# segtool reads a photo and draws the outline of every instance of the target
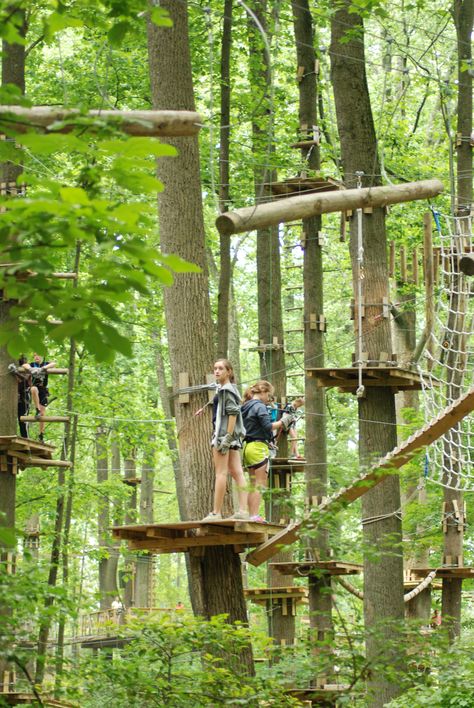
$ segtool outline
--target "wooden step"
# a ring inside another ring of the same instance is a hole
[[[28,415],[26,416],[21,416],[20,419],[21,422],[36,423],[36,422],[55,423],[57,422],[66,423],[70,421],[70,418],[67,416],[37,416]]]

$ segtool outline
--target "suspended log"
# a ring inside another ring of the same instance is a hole
[[[460,258],[459,265],[460,270],[466,275],[470,276],[474,275],[474,254],[466,254]]]
[[[434,197],[443,191],[443,185],[440,180],[434,179],[398,185],[325,192],[289,197],[284,200],[277,200],[250,207],[246,207],[222,214],[216,219],[216,226],[221,234],[231,234],[264,228],[281,223],[311,217],[325,213],[341,211],[351,211],[359,208],[376,207],[382,207],[391,204]]]
[[[124,133],[134,136],[161,136],[165,137],[192,136],[198,133],[203,121],[202,117],[197,112],[172,110],[152,111],[142,110],[124,111],[102,110],[90,110],[86,115],[93,118],[98,118],[112,124],[117,124]],[[71,132],[74,128],[74,119],[83,116],[78,110],[60,108],[42,107],[0,106],[0,124],[20,132],[25,132],[33,128],[38,128],[46,130],[51,128],[56,132],[64,133]],[[71,120],[70,124],[56,129],[53,123]]]

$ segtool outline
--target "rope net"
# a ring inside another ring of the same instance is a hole
[[[468,254],[474,255],[473,216],[452,217],[433,212],[437,234],[434,240],[434,272],[435,280],[434,325],[428,336],[422,358],[419,363],[419,370],[422,380],[425,414],[428,420],[434,418],[448,405],[472,388],[474,384],[474,277],[463,274],[459,267],[460,258]],[[425,473],[428,479],[445,487],[474,492],[474,420],[472,414],[467,416],[437,441],[427,448]]]

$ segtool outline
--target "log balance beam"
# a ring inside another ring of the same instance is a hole
[[[392,204],[429,198],[439,195],[445,188],[440,180],[434,179],[396,185],[315,193],[291,197],[223,213],[216,220],[216,226],[221,234],[229,235],[268,227],[282,223],[303,219],[326,213],[339,211],[343,212],[368,207],[382,207]]]
[[[420,450],[435,441],[452,428],[474,409],[474,386],[469,391],[446,408],[435,418],[388,454],[366,472],[361,474],[349,487],[343,488],[314,509],[312,517],[302,521],[292,523],[263,544],[247,555],[246,560],[257,566],[269,559],[279,551],[282,545],[289,545],[297,541],[300,527],[313,528],[320,522],[322,516],[329,511],[336,512],[349,503],[355,500],[380,483],[397,469],[403,466]]]
[[[85,115],[90,118],[97,118],[112,125],[116,125],[123,132],[132,136],[165,137],[192,136],[197,135],[203,122],[202,118],[199,113],[191,111],[163,110],[157,111],[138,110],[126,111],[102,110],[90,110]],[[74,121],[79,120],[84,116],[78,110],[61,108],[44,107],[0,106],[0,126],[20,132],[26,132],[31,129],[40,129],[63,133],[71,132],[75,128]],[[53,124],[64,121],[68,124],[57,127]]]

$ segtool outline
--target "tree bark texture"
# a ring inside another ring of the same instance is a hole
[[[324,332],[318,326],[313,330],[309,324],[312,317],[319,321],[324,312],[323,273],[323,256],[318,237],[321,227],[321,216],[303,219],[304,266],[303,272],[304,286],[304,357],[309,366],[324,367]],[[308,508],[318,504],[322,497],[327,495],[326,407],[325,388],[317,388],[315,378],[305,376],[305,409],[307,413],[305,420],[306,491]],[[293,0],[292,5],[298,67],[303,67],[302,77],[298,84],[299,92],[299,140],[311,139],[317,125],[318,81],[315,71],[316,57],[314,46],[314,26],[308,0]],[[313,649],[315,654],[320,653],[318,647],[332,636],[332,613],[331,580],[329,576],[323,579],[311,577],[308,582],[311,632],[317,641]],[[329,530],[320,524],[317,534],[306,539],[308,556],[326,559],[329,555]],[[320,154],[319,145],[314,145],[310,148],[302,148],[301,155],[311,170],[320,170]],[[327,664],[324,671],[329,672],[329,654],[323,650]]]
[[[472,60],[472,35],[474,20],[474,0],[454,0],[452,10],[456,30],[457,42],[458,83],[457,122],[457,214],[469,214],[472,201],[473,184],[472,131],[473,127]]]
[[[98,533],[99,545],[104,554],[99,561],[99,578],[100,610],[109,609],[117,592],[116,571],[116,559],[110,545],[110,501],[108,495],[101,494],[100,485],[107,482],[109,477],[107,443],[107,431],[103,428],[98,428],[96,432],[96,460],[97,482],[99,487],[98,506]]]
[[[133,451],[124,461],[124,480],[131,480],[129,488],[131,492],[126,504],[125,519],[125,524],[133,524],[137,523],[137,486],[135,480],[137,475],[136,466],[135,451]],[[124,594],[124,605],[126,609],[135,605],[135,587],[136,565],[136,554],[132,553],[127,553],[124,558],[125,566],[125,578],[123,596]]]
[[[276,397],[279,401],[286,396],[286,379],[281,294],[281,274],[279,232],[276,227],[257,230],[257,241],[258,344],[269,345],[277,344],[277,348],[260,353],[260,373],[262,378],[270,380],[274,386]],[[255,107],[252,114],[252,137],[253,153],[255,160],[254,175],[255,203],[262,203],[272,199],[270,184],[277,180],[277,174],[270,164],[271,157],[275,149],[272,132],[271,84],[272,80],[270,59],[261,35],[253,17],[248,16],[249,56],[249,75],[252,93],[255,97]],[[267,0],[255,0],[249,5],[264,31],[267,31]],[[286,437],[282,437],[279,454],[285,455]]]
[[[219,190],[219,211],[224,212],[229,208],[230,188],[230,103],[231,91],[230,74],[232,35],[232,22],[233,0],[225,0],[224,6],[223,27],[221,50],[220,81],[221,90],[220,103],[220,135],[219,168],[220,181]],[[229,346],[229,313],[231,270],[231,255],[230,251],[231,241],[230,235],[220,233],[220,263],[218,297],[217,328],[217,358],[227,358]]]
[[[149,449],[145,452],[142,466],[140,492],[139,519],[141,524],[152,524],[154,521],[154,496],[153,492],[155,463],[154,455],[150,452],[153,448],[155,440],[154,436],[151,436],[149,442]],[[136,556],[136,587],[135,594],[137,607],[152,607],[153,583],[153,555],[149,553],[144,553]]]
[[[403,561],[401,547],[401,523],[395,513],[400,507],[400,491],[399,476],[392,475],[362,497],[364,552],[364,607],[367,659],[374,669],[368,683],[368,706],[382,706],[400,693],[400,684],[383,671],[383,663],[393,669],[402,665],[401,636],[404,614],[403,589]],[[362,18],[349,10],[347,1],[333,16],[331,26],[331,71],[346,187],[356,187],[358,171],[364,173],[361,181],[363,186],[380,184],[380,169],[376,145],[376,138],[366,77]],[[392,352],[390,323],[380,318],[382,301],[389,293],[385,217],[382,209],[376,208],[371,215],[363,215],[363,282],[366,307],[362,327],[362,351],[368,352],[369,359],[379,360],[381,352]],[[364,467],[396,446],[396,417],[394,393],[390,388],[367,389],[364,398],[359,398],[360,461]],[[351,220],[351,255],[355,293],[359,275],[357,213]],[[348,37],[347,31],[356,32],[356,36]]]
[[[202,267],[201,274],[176,274],[174,285],[164,290],[164,298],[170,358],[174,391],[179,388],[179,373],[188,372],[190,385],[203,384],[213,365],[213,334],[205,253],[205,237],[202,207],[198,143],[196,138],[169,140],[178,147],[179,155],[171,160],[159,160],[157,172],[165,187],[158,199],[161,248],[166,252],[176,253]],[[165,0],[160,5],[170,13],[174,28],[162,28],[148,24],[150,74],[154,108],[195,109],[188,35],[188,4]],[[193,414],[207,402],[207,392],[190,396],[190,403],[175,402],[180,462],[183,519],[201,518],[209,512],[213,499],[214,475],[209,442],[212,428],[208,416],[197,417]],[[207,616],[228,612],[230,620],[247,621],[239,556],[229,547],[206,548],[202,557],[190,556],[188,577],[194,612]],[[241,656],[241,670],[249,672],[254,671],[250,646]]]

